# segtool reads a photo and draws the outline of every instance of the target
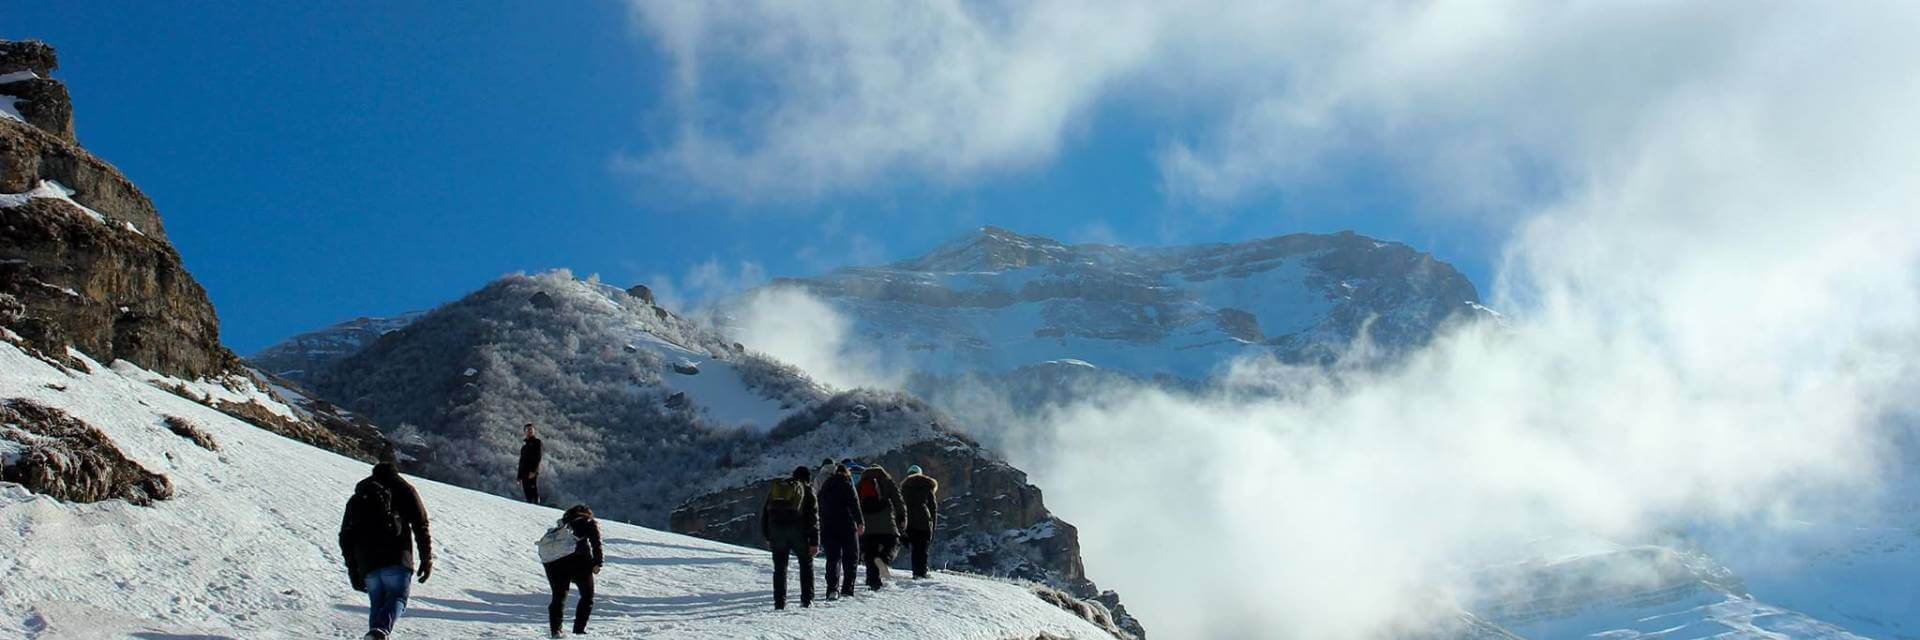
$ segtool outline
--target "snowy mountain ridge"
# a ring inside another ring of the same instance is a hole
[[[1223,363],[1245,354],[1268,354],[1289,362],[1327,362],[1350,353],[1356,343],[1386,356],[1423,344],[1443,324],[1485,314],[1473,285],[1454,268],[1403,244],[1376,240],[1348,232],[1330,235],[1296,234],[1238,243],[1159,247],[1067,243],[986,226],[919,257],[884,266],[844,268],[818,277],[777,279],[768,287],[795,287],[819,297],[850,319],[861,342],[903,368],[921,374],[997,373],[1047,361],[1075,360],[1144,377],[1169,376],[1198,381],[1214,375]],[[722,322],[734,315],[752,294],[722,306]]]
[[[323,371],[339,360],[355,353],[381,336],[404,328],[426,314],[417,310],[392,317],[361,317],[286,339],[248,357],[249,362],[269,373],[286,378],[302,385],[310,384],[314,376]]]

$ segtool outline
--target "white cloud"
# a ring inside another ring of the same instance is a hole
[[[1040,166],[1053,158],[1105,102],[1152,104],[1143,117],[1167,142],[1158,155],[1168,196],[1204,205],[1228,203],[1324,176],[1328,160],[1348,157],[1386,164],[1439,199],[1435,208],[1487,208],[1518,204],[1531,186],[1579,175],[1581,161],[1621,152],[1622,134],[1652,125],[1646,108],[1686,101],[1752,69],[1751,53],[1808,30],[1844,27],[1842,12],[1736,2],[1539,4],[1526,2],[1328,3],[1221,0],[1206,3],[1040,1],[887,3],[766,1],[720,5],[632,0],[633,14],[644,35],[676,66],[671,91],[678,126],[669,147],[622,161],[624,167],[650,176],[687,179],[710,194],[759,202],[818,197],[902,179],[960,183]]]
[[[754,291],[728,305],[732,317],[728,331],[751,348],[801,368],[816,380],[839,389],[864,388],[900,388],[905,372],[886,365],[878,352],[865,347],[855,335],[851,322],[826,303],[801,290],[789,287],[770,287]]]
[[[636,1],[631,4],[643,31],[676,65],[674,93],[681,126],[671,148],[622,161],[627,169],[651,176],[683,178],[720,195],[755,201],[813,197],[866,186],[884,177],[955,181],[1037,165],[1049,159],[1110,81],[1150,49],[1152,15],[1142,7],[1090,2],[1020,3],[822,1],[772,1],[726,4]]]
[[[699,313],[704,306],[726,297],[737,295],[767,282],[768,275],[763,266],[757,262],[746,260],[739,261],[730,266],[715,258],[710,258],[688,268],[682,276],[677,279],[669,275],[657,273],[651,276],[648,283],[659,305],[684,313]]]

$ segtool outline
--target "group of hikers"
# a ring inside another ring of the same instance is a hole
[[[907,467],[907,477],[897,484],[882,466],[864,466],[848,458],[838,463],[826,458],[818,468],[796,467],[788,478],[771,481],[761,511],[761,532],[774,556],[774,608],[783,610],[787,602],[786,586],[790,555],[799,557],[802,607],[810,607],[815,595],[813,558],[825,550],[827,600],[853,595],[857,564],[865,560],[867,586],[872,590],[884,588],[890,566],[903,542],[910,547],[912,575],[916,578],[929,577],[928,550],[937,520],[938,483],[916,465]]]
[[[885,469],[845,459],[836,464],[829,457],[816,469],[798,466],[789,477],[771,481],[761,508],[761,532],[773,555],[774,609],[785,609],[790,558],[800,559],[801,607],[811,607],[815,594],[813,558],[825,551],[827,600],[853,596],[857,563],[864,559],[867,586],[873,591],[885,587],[890,566],[903,543],[910,548],[913,577],[929,577],[928,550],[937,521],[938,483],[916,465],[907,467],[907,476],[897,483]],[[426,583],[434,568],[428,513],[416,489],[401,476],[394,460],[376,463],[369,477],[358,482],[347,503],[338,539],[352,587],[369,595],[369,630],[362,640],[387,640],[406,606],[412,582]],[[551,592],[548,610],[550,637],[560,638],[569,588],[576,586],[579,594],[572,631],[584,635],[594,599],[594,580],[605,560],[600,531],[591,509],[582,503],[566,509],[555,525],[535,542]],[[544,448],[533,424],[526,424],[517,477],[527,502],[539,504],[538,476]]]

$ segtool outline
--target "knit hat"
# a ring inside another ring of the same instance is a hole
[[[923,473],[922,468],[917,465],[910,465],[907,469],[907,475],[915,475]]]
[[[811,470],[807,467],[803,465],[795,468],[792,474],[792,478],[798,480],[805,482],[811,480]]]

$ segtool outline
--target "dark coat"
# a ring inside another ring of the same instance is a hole
[[[866,528],[866,535],[899,536],[906,525],[906,507],[898,487],[885,470],[878,468],[868,468],[863,472],[860,482],[856,484],[856,494],[860,492],[859,486],[873,480],[878,496],[859,498]]]
[[[376,526],[372,523],[355,523],[353,510],[348,509],[344,515],[339,536],[340,547],[350,572],[361,577],[380,568],[399,565],[411,570],[416,569],[416,551],[421,560],[431,563],[432,553],[428,513],[415,488],[403,479],[392,464],[383,463],[375,466],[373,473],[360,484],[377,483],[385,487],[391,495],[392,506],[401,519],[401,534],[398,538],[382,539],[359,534],[358,528]]]
[[[902,480],[899,485],[906,509],[906,530],[912,532],[930,532],[935,530],[937,524],[938,482],[923,474],[913,474]]]
[[[839,540],[853,540],[858,528],[865,525],[851,477],[834,474],[829,476],[821,487],[817,501],[822,535]]]
[[[601,533],[596,519],[588,516],[580,516],[566,522],[575,537],[579,539],[575,554],[555,561],[560,562],[571,561],[576,558],[589,558],[591,566],[597,567],[605,563]]]
[[[518,467],[518,478],[523,479],[537,475],[543,452],[543,441],[537,437],[527,437],[521,450]]]
[[[770,513],[772,493],[770,484],[768,496],[762,500],[761,519],[763,538],[769,541],[784,540],[797,544],[804,542],[804,546],[812,547],[819,545],[820,527],[816,500],[805,482],[792,479],[784,479],[777,482],[794,482],[800,485],[797,489],[801,499],[800,513],[798,519],[791,522],[775,522]]]

